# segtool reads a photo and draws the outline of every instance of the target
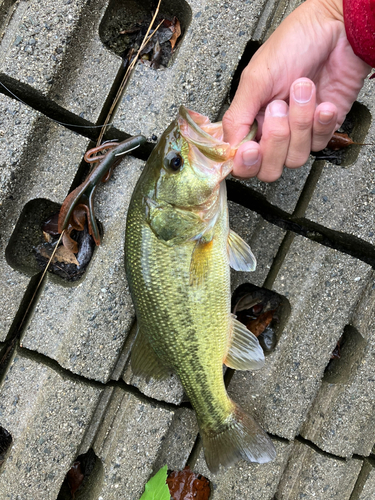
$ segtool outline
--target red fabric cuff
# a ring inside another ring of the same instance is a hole
[[[353,49],[354,53],[369,65],[375,68],[375,0],[343,0],[343,10],[345,27],[348,40]]]

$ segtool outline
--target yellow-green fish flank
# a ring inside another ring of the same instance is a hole
[[[164,378],[172,371],[177,374],[196,412],[205,450],[206,461],[211,470],[216,471],[220,464],[227,466],[241,458],[265,463],[276,456],[272,443],[262,429],[228,397],[223,380],[223,363],[238,369],[255,369],[261,367],[264,361],[263,353],[256,338],[230,314],[230,266],[240,270],[253,270],[255,260],[248,245],[229,229],[225,184],[223,180],[231,170],[235,150],[222,140],[221,124],[211,124],[207,118],[181,107],[178,117],[165,132],[150,157],[134,191],[128,213],[125,248],[127,276],[136,311],[138,326],[137,338],[132,354],[132,368],[135,373],[158,379]]]

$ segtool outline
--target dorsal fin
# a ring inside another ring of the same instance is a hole
[[[233,316],[233,326],[231,335],[229,342],[227,355],[224,361],[225,365],[231,368],[239,370],[256,370],[261,368],[264,364],[264,352],[258,341],[257,337]]]

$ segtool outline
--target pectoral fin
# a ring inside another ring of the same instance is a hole
[[[151,346],[146,336],[138,326],[138,329],[136,339],[131,352],[131,367],[134,375],[139,376],[144,376],[148,382],[152,378],[158,380],[166,379],[171,373],[168,369],[164,367],[162,363]]]
[[[234,269],[238,271],[254,271],[256,267],[256,259],[251,250],[248,244],[237,234],[230,229],[227,242],[228,253],[230,266]]]
[[[227,356],[224,361],[225,365],[231,368],[239,370],[256,370],[261,368],[264,364],[264,353],[255,335],[249,330],[233,316],[233,326],[228,348]]]

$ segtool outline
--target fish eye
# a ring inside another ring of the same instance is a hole
[[[184,163],[183,157],[178,153],[175,151],[170,151],[166,156],[164,159],[164,165],[168,168],[174,171],[177,171],[181,169]]]

